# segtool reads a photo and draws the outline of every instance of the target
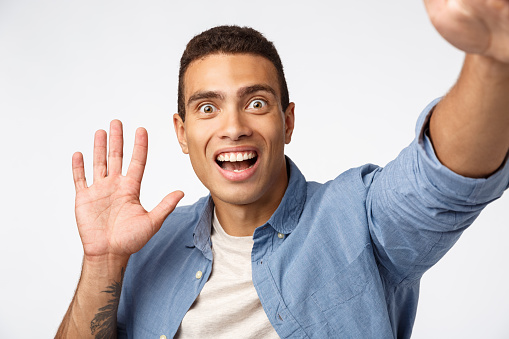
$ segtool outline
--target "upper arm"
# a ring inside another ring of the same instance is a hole
[[[441,164],[436,157],[430,141],[426,133],[427,122],[435,101],[422,114],[417,127],[416,139],[383,169],[375,173],[371,181],[366,203],[370,232],[381,271],[391,281],[398,284],[406,280],[413,281],[420,278],[423,273],[443,256],[457,240],[464,229],[470,225],[488,203],[498,198],[509,185],[509,169],[508,165],[487,179],[475,179],[463,177],[453,172]]]

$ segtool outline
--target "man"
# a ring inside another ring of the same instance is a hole
[[[147,154],[147,135],[144,129],[137,129],[133,155],[126,176],[122,176],[122,130],[120,121],[111,122],[108,157],[105,131],[97,131],[94,143],[94,184],[87,187],[81,153],[73,155],[73,172],[76,189],[76,218],[84,249],[83,269],[78,289],[59,330],[57,337],[112,337],[118,329],[119,337],[176,337],[395,338],[410,338],[422,274],[440,259],[489,202],[499,197],[508,186],[509,112],[509,1],[426,1],[430,17],[441,34],[454,45],[468,52],[460,78],[447,96],[428,105],[418,121],[416,140],[384,169],[369,165],[347,171],[326,184],[307,183],[295,164],[284,156],[284,145],[290,142],[294,126],[294,104],[289,102],[282,66],[273,45],[252,29],[218,26],[190,40],[182,58],[179,80],[179,113],[174,116],[175,130],[183,152],[188,154],[197,176],[211,193],[193,205],[173,210],[184,194],[174,191],[149,213],[139,203],[139,190]]]

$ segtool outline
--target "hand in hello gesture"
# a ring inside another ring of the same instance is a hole
[[[107,135],[103,129],[96,132],[94,141],[93,170],[93,185],[88,187],[85,177],[84,164],[82,154],[78,152],[73,155],[72,162],[73,176],[76,190],[75,213],[78,227],[86,258],[103,258],[110,255],[125,258],[140,250],[159,229],[167,215],[172,212],[177,204],[183,196],[182,192],[176,191],[169,194],[150,212],[146,211],[141,205],[139,200],[140,188],[147,157],[148,137],[145,128],[138,128],[135,137],[135,143],[131,161],[126,175],[122,176],[123,142],[122,123],[116,119],[110,123],[109,150],[107,162]]]
[[[492,58],[503,63],[509,63],[509,0],[424,0],[431,21],[439,33],[450,43],[454,46],[468,53],[479,54]]]

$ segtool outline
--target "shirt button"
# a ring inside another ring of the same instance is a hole
[[[161,334],[160,339],[166,339],[168,338],[164,335],[162,335]]]
[[[203,275],[202,271],[197,271],[196,274],[196,279],[201,279],[202,275]]]
[[[283,239],[285,235],[281,233],[278,233],[278,237],[279,239]]]

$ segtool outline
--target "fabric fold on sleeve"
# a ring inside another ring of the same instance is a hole
[[[507,161],[508,154],[503,164],[497,171],[487,178],[473,178],[465,177],[454,172],[442,164],[437,157],[434,150],[433,145],[428,135],[428,123],[434,108],[442,98],[438,98],[428,105],[420,116],[416,126],[417,150],[422,161],[420,163],[427,178],[433,186],[443,194],[452,198],[456,197],[460,200],[473,205],[488,203],[500,197],[509,186],[509,161]]]
[[[405,282],[414,283],[450,249],[465,229],[471,225],[488,203],[500,197],[509,184],[509,166],[508,161],[496,172],[489,177],[478,179],[465,177],[455,173],[440,163],[434,151],[431,141],[427,136],[428,122],[434,108],[441,99],[436,99],[425,108],[419,117],[416,129],[416,136],[412,143],[384,168],[375,172],[367,197],[366,205],[371,236],[378,262],[389,281],[398,284]]]

